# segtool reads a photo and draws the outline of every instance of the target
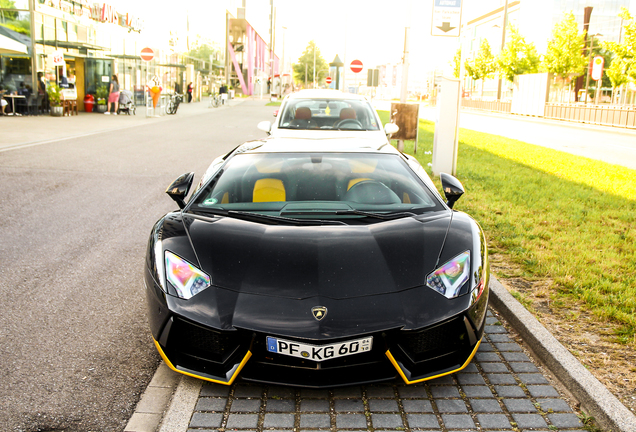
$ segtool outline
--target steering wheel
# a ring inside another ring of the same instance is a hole
[[[341,120],[334,125],[333,127],[334,129],[338,129],[342,128],[343,125],[347,125],[348,124],[355,127],[349,127],[352,129],[357,129],[361,130],[364,129],[362,125],[358,120],[354,119],[343,119],[345,120]]]

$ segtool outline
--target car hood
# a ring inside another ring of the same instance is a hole
[[[372,131],[350,130],[331,130],[315,129],[311,130],[293,129],[282,129],[276,128],[271,131],[271,136],[276,137],[309,138],[323,139],[340,138],[379,138],[388,141],[385,132],[382,130]]]
[[[226,217],[206,219],[185,215],[184,220],[193,247],[202,269],[210,275],[214,286],[238,292],[294,299],[304,299],[317,296],[338,299],[393,293],[424,285],[426,276],[437,265],[451,219],[450,212],[439,212],[432,215],[405,218],[366,225],[353,225],[290,226],[268,225]]]

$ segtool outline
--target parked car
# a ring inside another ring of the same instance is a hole
[[[478,349],[484,330],[489,293],[489,266],[485,237],[479,225],[468,215],[451,209],[464,190],[460,182],[450,175],[441,175],[445,201],[418,162],[379,139],[342,138],[326,139],[267,138],[241,145],[211,165],[186,203],[195,173],[185,173],[166,189],[180,208],[165,215],[153,227],[148,244],[145,277],[150,328],[155,345],[166,364],[175,371],[228,386],[239,376],[244,380],[300,386],[327,387],[381,381],[400,376],[409,385],[465,369]]]
[[[258,124],[258,128],[272,136],[308,138],[356,137],[367,138],[380,138],[386,141],[388,137],[399,130],[398,126],[392,123],[388,123],[383,127],[376,111],[366,97],[334,90],[303,90],[285,97],[273,123],[269,121],[263,121]]]

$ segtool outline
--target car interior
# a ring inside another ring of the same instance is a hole
[[[280,115],[279,128],[288,129],[316,129],[331,130],[335,129],[344,130],[376,130],[380,129],[372,112],[372,108],[366,102],[357,100],[320,100],[308,99],[306,100],[292,100],[288,102]]]

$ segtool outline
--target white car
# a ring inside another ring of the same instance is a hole
[[[275,122],[263,121],[256,127],[272,136],[279,137],[310,138],[337,138],[348,137],[371,138],[382,138],[388,142],[391,134],[395,133],[399,130],[398,126],[392,123],[388,123],[383,127],[377,113],[366,97],[333,90],[302,90],[285,97],[277,114]]]

